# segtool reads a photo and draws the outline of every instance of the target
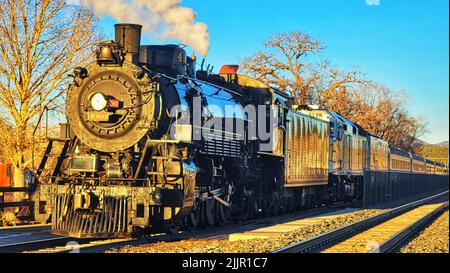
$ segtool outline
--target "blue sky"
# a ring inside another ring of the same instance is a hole
[[[246,0],[213,1],[209,0],[184,0],[183,5],[193,8],[197,14],[197,21],[206,23],[209,27],[211,46],[207,61],[218,69],[222,64],[237,63],[245,57],[252,55],[268,37],[275,33],[300,30],[320,39],[327,47],[322,55],[331,61],[335,66],[347,69],[355,67],[366,73],[367,77],[390,87],[395,90],[404,92],[409,96],[408,109],[413,115],[425,118],[428,123],[428,132],[422,139],[431,143],[441,142],[449,139],[449,13],[449,0],[380,0],[380,5],[369,5],[365,2],[374,0]],[[104,30],[112,39],[113,28],[111,19],[105,18],[100,22]],[[144,39],[147,43],[152,42]]]

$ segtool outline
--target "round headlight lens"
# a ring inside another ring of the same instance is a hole
[[[105,109],[107,105],[107,101],[105,97],[102,93],[95,93],[91,98],[91,104],[92,108],[96,111],[101,111]]]

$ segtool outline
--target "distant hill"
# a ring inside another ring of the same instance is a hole
[[[431,144],[427,144],[423,145],[422,149],[418,152],[420,155],[430,160],[443,163],[448,164],[449,158],[449,143],[447,140],[446,142],[442,142],[438,144],[433,145]]]
[[[437,144],[434,145],[442,147],[447,147],[448,149],[449,145],[449,141],[445,141]]]
[[[414,141],[414,143],[422,146],[428,145],[432,145],[422,140],[416,138]]]

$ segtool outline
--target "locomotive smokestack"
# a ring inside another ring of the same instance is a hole
[[[131,56],[131,59],[128,59],[134,63],[138,63],[139,59],[140,44],[142,27],[141,25],[133,24],[115,24],[115,41],[122,46],[125,52]]]

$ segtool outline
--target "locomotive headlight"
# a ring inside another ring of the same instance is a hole
[[[100,111],[104,110],[107,106],[108,103],[105,97],[102,93],[96,93],[90,98],[92,108],[96,111]]]

